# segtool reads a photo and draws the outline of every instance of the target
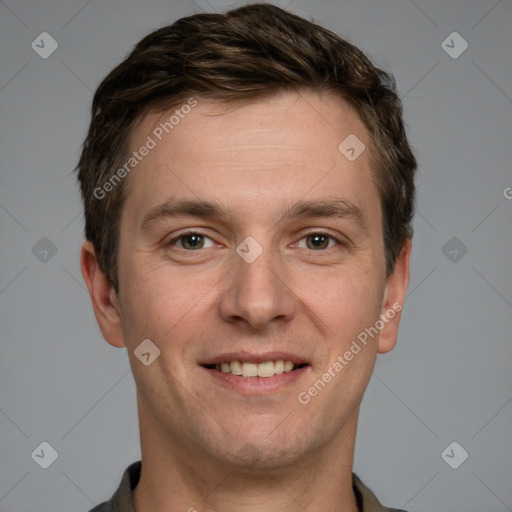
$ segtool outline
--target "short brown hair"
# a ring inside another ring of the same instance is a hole
[[[93,243],[101,268],[118,293],[117,257],[120,219],[129,180],[123,180],[100,200],[95,191],[111,178],[128,155],[130,137],[136,123],[151,110],[163,111],[186,101],[192,97],[236,105],[271,96],[277,92],[306,90],[333,92],[355,109],[369,131],[373,172],[381,203],[387,277],[392,273],[396,259],[406,241],[412,237],[412,218],[414,211],[416,161],[407,141],[402,118],[402,104],[397,94],[393,76],[375,67],[363,52],[331,31],[273,5],[260,3],[249,5],[229,11],[225,14],[197,14],[183,18],[148,35],[140,41],[126,59],[107,75],[94,94],[90,126],[77,167],[85,212],[85,237]]]

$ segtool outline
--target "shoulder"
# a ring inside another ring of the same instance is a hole
[[[111,499],[98,505],[88,512],[135,512],[133,502],[132,492],[139,480],[141,468],[141,461],[137,461],[128,466],[124,472],[119,486]]]
[[[374,494],[361,480],[354,472],[352,478],[353,487],[361,512],[408,512],[402,509],[389,508],[382,505]]]

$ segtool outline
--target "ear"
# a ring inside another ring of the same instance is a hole
[[[110,345],[121,348],[125,346],[121,323],[120,309],[117,295],[112,285],[103,272],[100,267],[93,245],[90,241],[86,241],[82,244],[81,253],[81,272],[89,292],[95,316],[103,336]]]
[[[400,319],[406,292],[409,284],[410,276],[410,269],[409,264],[412,244],[409,239],[403,247],[395,263],[393,272],[389,277],[386,284],[381,312],[381,318],[384,324],[383,328],[380,330],[378,346],[378,352],[383,354],[392,350],[396,344]]]

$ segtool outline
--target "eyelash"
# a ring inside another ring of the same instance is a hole
[[[337,245],[343,247],[347,246],[347,243],[341,240],[326,232],[322,231],[313,231],[303,235],[299,241],[301,241],[306,238],[313,235],[320,235],[328,237],[330,239],[335,241]],[[189,231],[182,233],[170,240],[166,245],[171,246],[177,241],[187,236],[192,235],[199,235],[203,237],[208,238],[213,241],[213,239],[206,234],[199,231]],[[191,250],[181,247],[179,248],[189,252],[195,252],[201,249]],[[318,252],[322,252],[333,247],[329,247],[325,249],[319,249]]]

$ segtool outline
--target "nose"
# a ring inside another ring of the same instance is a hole
[[[245,324],[255,330],[263,330],[272,323],[289,321],[294,315],[297,301],[289,283],[282,263],[276,255],[271,253],[271,249],[267,248],[255,260],[249,263],[237,254],[233,255],[233,266],[226,276],[226,281],[220,304],[220,314],[224,321],[231,323]]]

